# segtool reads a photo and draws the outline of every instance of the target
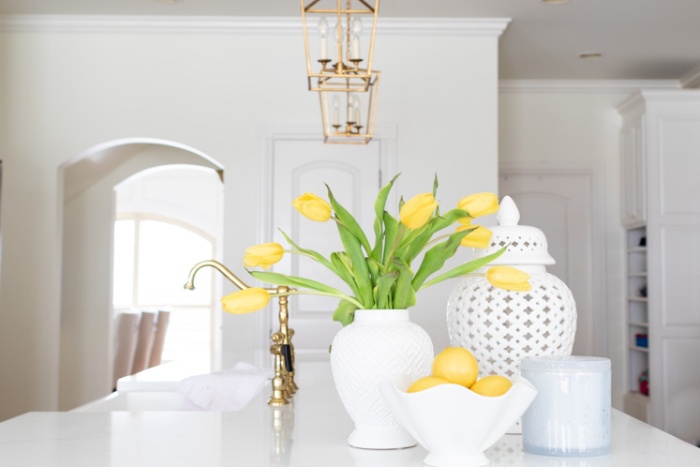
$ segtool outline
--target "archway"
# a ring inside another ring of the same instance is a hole
[[[204,153],[181,144],[162,140],[141,138],[111,141],[91,148],[62,166],[59,176],[63,186],[62,209],[61,324],[59,402],[59,409],[69,409],[108,394],[112,386],[113,319],[111,290],[112,284],[112,261],[115,209],[114,187],[128,178],[147,169],[172,165],[194,165],[216,171],[223,183],[223,167]]]

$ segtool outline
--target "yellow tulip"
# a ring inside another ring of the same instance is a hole
[[[476,248],[488,248],[492,234],[490,230],[485,227],[468,223],[457,227],[456,232],[459,232],[473,228],[477,229],[463,237],[460,246]]]
[[[307,192],[297,198],[293,202],[293,206],[304,216],[311,220],[319,222],[325,222],[329,220],[331,215],[331,207],[329,203],[323,199],[311,193]]]
[[[278,262],[282,259],[284,252],[283,246],[278,243],[272,242],[249,247],[245,251],[244,260],[244,266],[248,268],[255,267],[260,267],[263,269],[267,269],[272,265]]]
[[[400,222],[410,229],[417,229],[423,226],[430,218],[438,205],[431,193],[427,193],[417,195],[412,198],[403,205],[400,210]]]
[[[230,294],[222,298],[221,301],[224,311],[234,314],[247,314],[264,308],[270,302],[270,294],[265,290],[261,288],[248,288]]]
[[[495,287],[510,291],[522,292],[531,290],[531,284],[528,282],[530,275],[518,269],[507,266],[492,266],[486,273],[486,277],[489,283]]]
[[[458,209],[466,210],[469,214],[469,218],[459,219],[462,224],[467,223],[470,218],[474,218],[494,213],[499,210],[498,197],[493,193],[483,192],[470,195],[461,199],[457,205]]]

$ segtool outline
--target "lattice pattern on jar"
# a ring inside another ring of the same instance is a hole
[[[463,280],[453,291],[448,301],[447,312],[447,323],[451,344],[464,347],[473,352],[480,366],[480,375],[499,374],[511,378],[517,374],[519,361],[522,357],[544,355],[563,356],[571,354],[576,328],[576,309],[573,297],[567,286],[555,276],[545,272],[531,275],[532,290],[528,292],[511,292],[491,286],[485,277],[470,277]]]
[[[481,254],[482,257],[495,252],[508,245],[508,250],[509,254],[536,256],[544,254],[548,254],[548,246],[546,238],[541,230],[524,226],[519,226],[518,231],[507,233],[498,230],[495,235],[493,235],[488,249]]]

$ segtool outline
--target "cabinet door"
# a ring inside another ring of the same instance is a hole
[[[637,226],[646,222],[646,197],[645,170],[646,166],[644,140],[644,117],[639,118],[625,125],[621,134],[622,156],[621,172],[622,178],[622,225],[627,226]]]
[[[600,336],[606,336],[606,318],[593,303],[595,298],[593,267],[595,250],[593,246],[593,219],[599,217],[594,214],[591,187],[591,176],[590,172],[570,173],[561,173],[553,169],[535,174],[502,169],[499,179],[500,196],[509,195],[516,201],[520,214],[520,224],[536,226],[545,233],[550,254],[555,258],[556,264],[547,267],[547,271],[565,282],[570,288],[576,301],[577,325],[573,353],[577,355],[593,355],[604,351],[606,339],[596,339]]]

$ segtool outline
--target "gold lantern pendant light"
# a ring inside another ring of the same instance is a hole
[[[319,93],[324,139],[325,143],[348,144],[366,144],[372,139],[380,72],[372,69],[372,62],[379,1],[351,0],[300,0],[301,6],[307,64],[308,90]],[[368,23],[371,18],[370,39],[363,50],[361,37],[364,25]],[[310,41],[309,36],[310,29],[318,32],[317,40]],[[328,42],[334,42],[334,47]]]

